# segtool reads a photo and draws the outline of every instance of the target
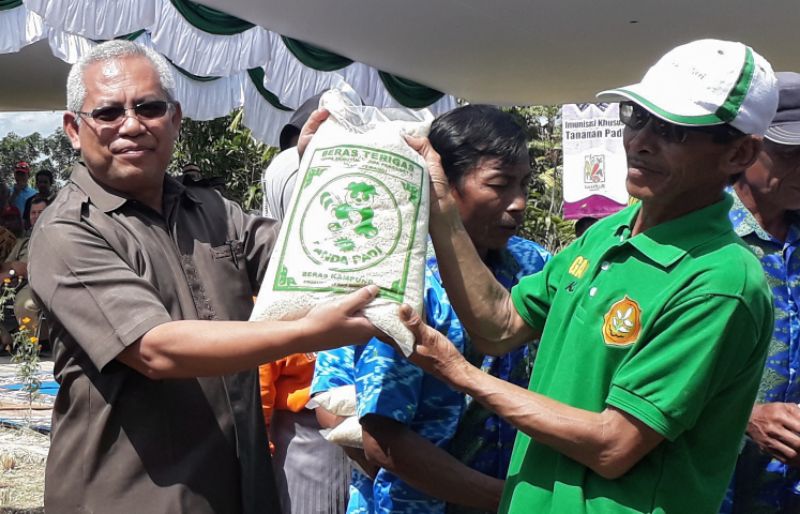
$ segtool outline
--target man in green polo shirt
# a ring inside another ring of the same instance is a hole
[[[430,228],[446,289],[475,345],[487,353],[503,353],[541,333],[541,342],[529,390],[503,383],[469,365],[442,335],[428,328],[405,306],[400,314],[418,338],[414,361],[512,422],[519,430],[500,512],[516,514],[638,513],[699,514],[717,512],[736,459],[737,452],[757,389],[772,328],[772,302],[758,261],[734,234],[727,216],[732,201],[723,188],[757,158],[762,137],[777,109],[777,86],[770,65],[750,48],[740,43],[704,39],[673,49],[654,65],[639,84],[600,93],[627,99],[619,106],[629,167],[626,189],[641,202],[597,223],[537,274],[525,278],[508,294],[483,267],[465,235],[435,154],[424,140],[409,140],[428,160],[434,189]]]

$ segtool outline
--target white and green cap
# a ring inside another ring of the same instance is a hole
[[[777,80],[770,64],[760,55],[742,43],[710,39],[696,41],[679,46],[669,52],[650,68],[640,83],[600,92],[597,97],[622,97],[637,103],[654,115],[675,124],[685,126],[706,126],[726,123],[747,134],[763,136],[776,113],[778,102]]]

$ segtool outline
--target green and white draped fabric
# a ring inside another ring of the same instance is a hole
[[[16,52],[26,46],[38,41],[44,37],[44,25],[41,17],[27,9],[20,0],[0,0],[0,53],[9,53]]]
[[[128,38],[153,48],[165,56],[175,67],[176,95],[187,118],[206,120],[226,115],[238,107],[244,107],[244,122],[259,140],[276,146],[279,131],[291,116],[293,111],[312,95],[329,88],[353,89],[368,106],[426,108],[437,114],[451,109],[457,105],[453,97],[306,43],[288,38],[216,10],[185,0],[0,0],[0,54],[13,52],[46,37],[54,55],[67,63],[73,63],[97,42],[115,38]]]

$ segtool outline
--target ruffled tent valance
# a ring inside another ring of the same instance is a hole
[[[185,116],[198,120],[206,120],[225,115],[239,107],[244,107],[244,123],[252,130],[254,137],[269,144],[277,144],[277,134],[296,108],[309,97],[327,88],[352,88],[367,104],[386,107],[428,108],[436,114],[449,110],[456,105],[453,97],[306,43],[283,36],[211,8],[184,0],[0,0],[0,53],[12,53],[46,37],[54,56],[71,64],[100,41],[116,38],[131,39],[151,47],[164,55],[175,68],[177,96]]]
[[[17,52],[22,48],[42,39],[44,35],[44,25],[40,16],[29,10],[23,5],[21,0],[0,0],[0,53],[8,53]]]

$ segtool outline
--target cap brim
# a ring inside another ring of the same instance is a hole
[[[628,86],[604,91],[597,93],[596,97],[618,102],[621,99],[626,99],[634,102],[640,105],[646,110],[657,117],[665,120],[677,125],[686,126],[708,126],[724,124],[723,120],[714,114],[705,114],[693,115],[677,114],[662,107],[658,101],[650,99],[657,95],[645,93],[641,84],[636,84]],[[688,111],[692,108],[696,109],[696,106],[682,106],[684,111]]]
[[[597,93],[596,96],[599,99],[614,102],[631,99],[629,95],[625,94],[624,92],[636,86],[631,85],[621,88],[605,90]]]
[[[800,122],[794,122],[790,123],[782,123],[784,124],[770,126],[766,132],[764,137],[776,143],[788,145],[800,145]]]

